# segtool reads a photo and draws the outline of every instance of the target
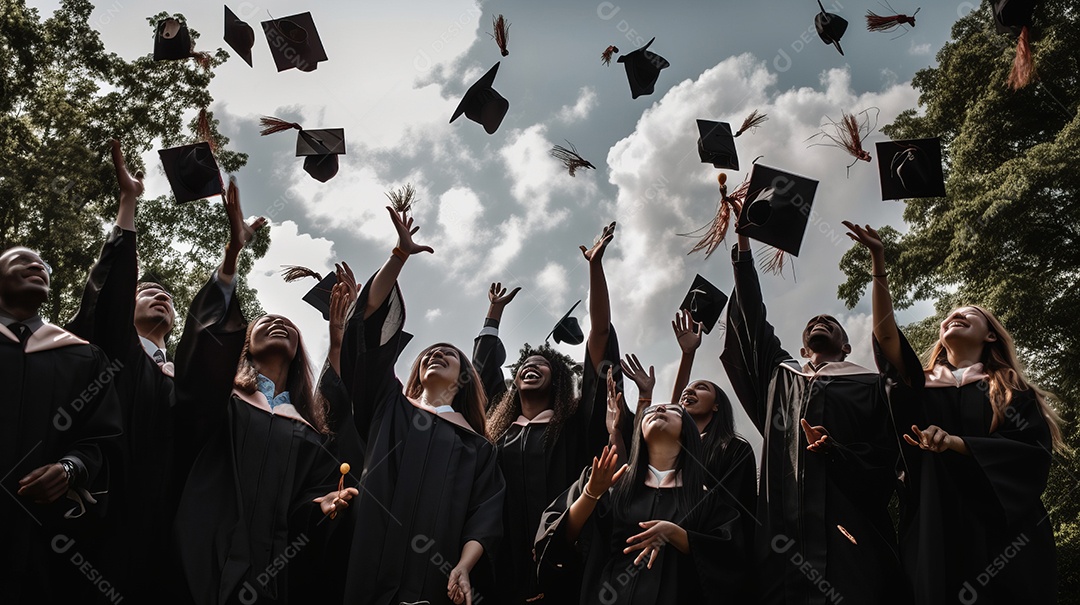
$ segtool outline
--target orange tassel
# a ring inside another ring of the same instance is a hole
[[[726,174],[721,173],[718,177],[721,197],[716,216],[711,223],[694,232],[678,234],[682,236],[692,237],[698,234],[703,233],[701,238],[687,255],[703,250],[707,259],[724,242],[731,223],[732,213],[736,202],[741,204],[744,200],[748,190],[749,182],[745,181],[729,194],[726,183]]]
[[[866,19],[867,21],[867,30],[870,31],[888,32],[902,25],[906,25],[915,26],[915,15],[922,9],[917,9],[913,15],[909,16],[901,14],[884,16],[879,16],[871,11],[867,11]]]
[[[1028,26],[1024,26],[1021,31],[1018,41],[1014,61],[1007,82],[1008,86],[1013,90],[1018,90],[1028,85],[1035,76],[1035,71],[1030,43],[1030,35]]]
[[[200,111],[197,123],[197,136],[202,140],[208,143],[211,149],[211,151],[216,152],[216,147],[207,111],[204,107]]]
[[[762,267],[763,271],[776,275],[783,275],[783,272],[787,258],[786,253],[782,250],[774,248],[774,253],[768,260],[764,262]],[[792,272],[794,278],[794,267],[792,264]]]
[[[262,128],[260,132],[261,137],[290,129],[303,130],[299,124],[290,122],[274,117],[264,116],[260,118],[260,124]]]

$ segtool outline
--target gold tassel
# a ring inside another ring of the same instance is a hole
[[[409,183],[399,189],[390,191],[385,193],[391,203],[392,208],[399,213],[405,213],[411,211],[412,205],[419,200],[414,199],[415,193],[415,188]]]
[[[750,128],[755,128],[767,120],[767,114],[760,113],[755,109],[746,118],[739,129],[734,136],[738,137]]]

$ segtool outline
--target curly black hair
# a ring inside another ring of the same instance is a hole
[[[558,351],[546,343],[534,348],[527,343],[520,350],[519,359],[510,366],[511,376],[516,377],[519,370],[529,357],[539,355],[547,360],[551,369],[550,406],[555,414],[545,430],[544,441],[546,449],[557,441],[564,423],[575,414],[579,401],[577,390],[578,377],[582,374],[582,367],[569,356]],[[488,434],[497,442],[511,425],[521,414],[521,400],[516,381],[512,380],[508,390],[504,393],[494,406],[488,418]]]

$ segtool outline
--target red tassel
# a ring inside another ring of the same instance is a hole
[[[783,275],[783,271],[787,263],[787,257],[784,251],[780,249],[774,249],[774,253],[768,260],[763,262],[763,271],[776,275]],[[794,267],[792,264],[792,272],[794,277]]]
[[[906,25],[915,26],[915,15],[918,11],[916,9],[916,13],[911,16],[900,14],[894,15],[880,16],[868,10],[866,17],[868,31],[888,32],[902,25]]]
[[[603,52],[601,56],[603,64],[609,66],[613,55],[619,53],[619,49],[615,45],[610,45]]]
[[[191,55],[202,68],[208,72],[211,68],[211,54],[204,52],[196,52],[192,51]]]
[[[1028,85],[1036,74],[1035,71],[1030,43],[1030,35],[1028,26],[1024,26],[1021,31],[1018,41],[1013,65],[1009,74],[1007,82],[1008,86],[1013,90],[1018,90]]]
[[[299,124],[290,122],[274,117],[264,116],[260,118],[260,124],[262,128],[260,132],[261,137],[290,129],[303,130]]]
[[[721,173],[718,177],[721,197],[716,216],[711,223],[694,232],[678,234],[684,236],[692,236],[704,232],[701,238],[688,254],[703,250],[707,259],[725,241],[726,235],[731,223],[732,213],[736,202],[741,204],[745,199],[749,186],[749,181],[744,181],[735,190],[728,194],[726,182],[726,174]]]
[[[204,107],[200,112],[198,118],[196,131],[199,138],[209,144],[211,151],[216,152],[216,147],[207,111]]]
[[[493,19],[493,26],[494,34],[492,35],[501,51],[502,56],[508,56],[509,52],[507,48],[508,40],[508,31],[510,24],[505,20],[504,15],[500,14]]]

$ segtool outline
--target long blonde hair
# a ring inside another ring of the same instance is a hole
[[[993,408],[995,417],[999,420],[1005,416],[1005,409],[1012,403],[1013,391],[1024,391],[1031,390],[1034,394],[1041,412],[1047,423],[1051,434],[1054,449],[1060,452],[1067,451],[1060,426],[1061,422],[1060,416],[1049,403],[1049,399],[1057,399],[1052,393],[1044,390],[1029,380],[1017,354],[1013,338],[992,312],[978,305],[964,305],[980,312],[988,322],[989,329],[997,338],[984,344],[981,361],[988,376],[989,391],[988,396]],[[946,347],[940,338],[923,356],[924,371],[932,371],[935,366],[948,364]]]

